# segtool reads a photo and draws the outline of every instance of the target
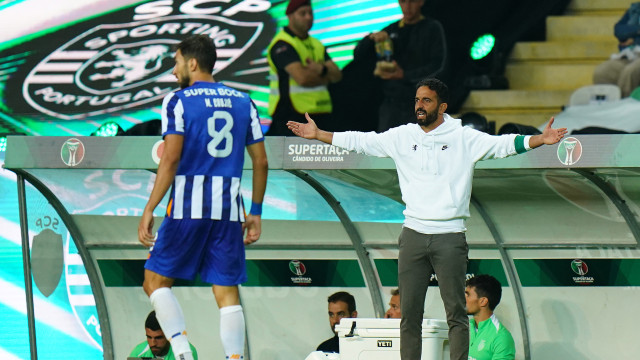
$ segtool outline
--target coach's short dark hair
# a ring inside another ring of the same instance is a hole
[[[467,280],[466,285],[467,287],[474,288],[476,293],[480,297],[487,297],[489,305],[489,309],[493,311],[500,302],[501,298],[502,291],[502,287],[499,281],[494,277],[490,275],[482,274],[484,275],[477,275]]]
[[[356,312],[356,305],[355,298],[350,294],[347,292],[341,291],[333,294],[328,297],[328,302],[331,303],[335,303],[339,301],[341,301],[345,302],[348,306],[349,315],[350,314],[352,314],[355,310]]]
[[[428,78],[420,81],[416,86],[416,90],[424,86],[428,87],[435,92],[437,96],[438,104],[444,103],[448,103],[449,99],[449,90],[446,84],[440,80],[435,78]]]
[[[176,50],[180,50],[182,56],[186,59],[195,58],[201,70],[212,73],[217,59],[217,55],[216,48],[211,37],[201,34],[199,35],[192,35],[185,39],[177,45]]]
[[[147,328],[153,331],[157,331],[162,329],[161,328],[156,316],[155,310],[151,311],[146,319],[145,324],[145,328]]]

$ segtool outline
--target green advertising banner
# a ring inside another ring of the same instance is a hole
[[[640,259],[515,259],[514,261],[522,286],[529,287],[582,286],[640,286]]]
[[[469,259],[467,270],[467,279],[478,274],[488,274],[493,276],[505,287],[509,286],[502,264],[501,260],[497,259]],[[397,269],[398,259],[376,259],[374,260],[381,282],[382,286],[394,287],[398,287],[398,271]],[[429,286],[438,286],[437,277],[434,273],[431,278]]]
[[[120,259],[110,260],[97,260],[98,266],[102,275],[105,287],[142,287],[144,279],[144,265],[147,260],[128,260]],[[174,286],[191,286],[208,287],[212,284],[205,283],[197,276],[194,281],[189,281],[176,279]]]
[[[249,280],[243,286],[277,287],[288,286],[343,287],[364,287],[365,283],[357,260],[247,260],[247,272]],[[142,286],[144,278],[144,266],[145,260],[117,260],[97,260],[106,287],[131,287]],[[176,280],[175,286],[211,286],[198,278],[193,281]]]
[[[304,286],[327,287],[365,287],[364,279],[357,260],[251,260],[247,262],[247,271],[250,279],[242,286],[268,286],[272,287],[285,286]]]
[[[640,286],[640,259],[515,259],[514,261],[522,286],[529,287],[577,286]],[[365,282],[357,260],[247,260],[247,272],[250,279],[242,286],[280,287],[285,286],[348,287],[365,287]],[[106,287],[131,287],[142,286],[144,278],[144,260],[97,260]],[[497,278],[504,287],[509,285],[500,259],[469,259],[467,278],[479,274],[489,274]],[[383,287],[397,287],[397,259],[375,259],[374,262]],[[211,286],[197,278],[193,281],[177,280],[175,286]],[[433,275],[429,286],[438,286],[437,277]]]

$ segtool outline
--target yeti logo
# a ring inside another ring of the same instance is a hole
[[[169,51],[169,47],[164,45],[151,45],[142,47],[138,50],[132,50],[129,54],[123,49],[113,50],[110,54],[115,57],[115,61],[100,61],[94,64],[94,69],[111,68],[110,72],[105,74],[99,73],[90,75],[89,79],[93,81],[122,79],[120,80],[111,82],[111,88],[120,88],[145,78],[161,69],[163,59],[170,56]]]
[[[177,88],[176,77],[171,73],[174,66],[173,47],[189,35],[200,34],[209,36],[217,47],[217,59],[213,72],[215,74],[227,68],[256,42],[264,27],[263,22],[241,22],[220,16],[197,14],[158,17],[123,24],[100,24],[77,36],[47,56],[33,68],[22,85],[23,96],[29,105],[40,112],[60,119],[71,120],[118,111],[160,101],[166,94]]]

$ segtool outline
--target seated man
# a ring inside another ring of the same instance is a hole
[[[469,333],[470,335],[468,360],[504,360],[515,359],[515,345],[511,334],[499,321],[493,312],[495,308],[499,303],[501,299],[502,288],[498,280],[489,275],[478,275],[466,281],[465,295],[466,299],[467,314],[474,316],[470,321]]]
[[[161,358],[165,360],[174,360],[175,358],[170,343],[166,338],[157,320],[155,311],[152,311],[148,316],[145,322],[146,342],[144,341],[135,347],[130,353],[129,357],[140,358]],[[190,346],[194,359],[197,360],[198,358],[197,352],[194,346],[191,343]]]
[[[614,27],[614,34],[619,42],[619,52],[612,55],[611,58],[597,67],[594,72],[593,79],[594,84],[611,84],[618,85],[621,90],[621,94],[623,98],[628,97],[634,89],[640,86],[640,2],[634,2]]]
[[[317,347],[316,351],[319,351],[333,353],[339,353],[339,340],[335,326],[339,323],[342,318],[356,318],[357,316],[356,305],[354,297],[347,292],[341,291],[342,292],[337,292],[328,297],[328,312],[330,325],[335,335],[322,343]]]
[[[385,318],[401,318],[400,297],[398,288],[391,291],[392,296],[389,302],[390,307],[385,314]]]

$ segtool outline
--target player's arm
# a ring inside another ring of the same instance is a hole
[[[258,240],[261,234],[261,221],[262,205],[266,188],[268,169],[268,162],[264,142],[261,141],[247,146],[247,150],[252,162],[253,175],[252,192],[252,205],[249,213],[247,216],[245,224],[246,231],[245,244],[250,244]]]
[[[139,222],[138,235],[139,241],[146,246],[152,246],[154,237],[152,233],[153,223],[153,211],[164,197],[166,193],[173,183],[180,160],[183,146],[184,136],[175,134],[169,134],[164,137],[164,150],[158,167],[156,179],[148,201],[143,212],[141,221]]]

